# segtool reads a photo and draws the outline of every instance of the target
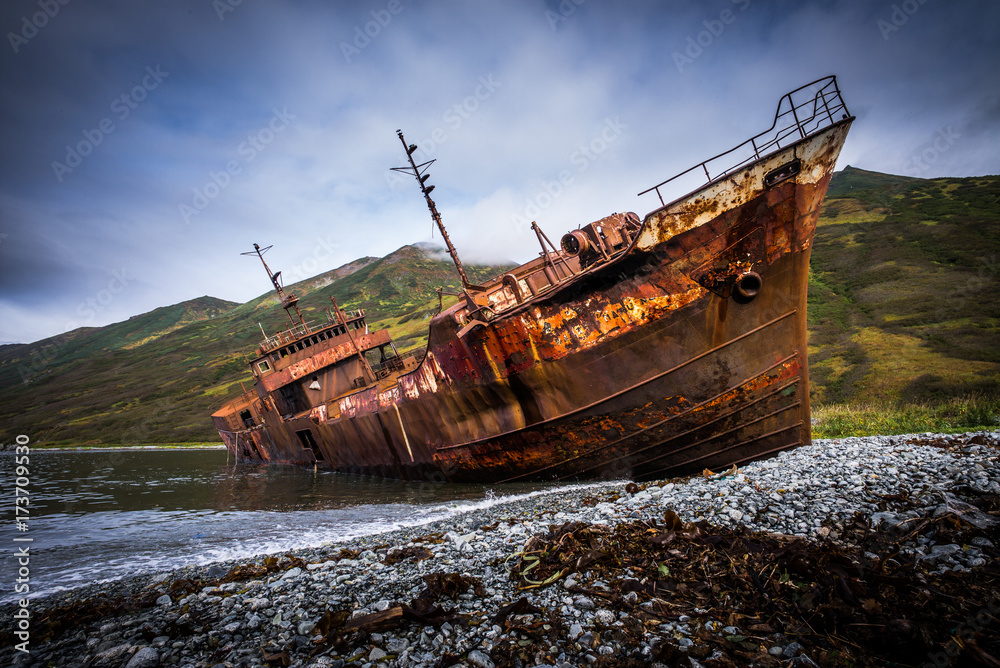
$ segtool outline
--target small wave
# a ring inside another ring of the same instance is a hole
[[[498,494],[492,489],[484,491],[480,498],[422,505],[400,504],[370,504],[323,510],[271,511],[172,511],[154,510],[53,515],[46,518],[44,530],[38,529],[32,563],[32,598],[89,584],[161,572],[189,566],[201,566],[341,543],[360,537],[429,524],[480,510],[575,489],[606,486],[609,482],[584,485],[568,485],[521,493]],[[0,602],[14,600],[13,594],[0,595]]]

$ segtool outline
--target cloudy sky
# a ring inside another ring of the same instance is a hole
[[[535,218],[551,238],[615,211],[649,212],[656,202],[636,193],[768,127],[781,94],[828,74],[836,74],[856,122],[838,165],[920,177],[984,175],[1000,173],[999,5],[995,2],[710,0],[706,2],[606,2],[599,0],[524,0],[488,1],[372,0],[368,2],[227,0],[194,1],[5,0],[0,11],[3,32],[0,115],[0,342],[30,342],[81,326],[97,326],[205,294],[242,302],[270,288],[256,258],[240,257],[256,243],[275,246],[266,257],[291,283],[366,255],[382,256],[405,244],[432,239],[430,219],[414,180],[388,171],[406,161],[395,130],[422,147],[418,157],[438,160],[430,171],[439,208],[464,261],[527,260],[538,252],[526,223]]]

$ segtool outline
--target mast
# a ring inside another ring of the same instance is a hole
[[[332,303],[334,312],[338,323],[342,326],[347,334],[352,346],[361,362],[363,375],[370,376],[371,382],[375,382],[377,378],[367,359],[355,341],[353,336],[350,331],[347,321],[336,300],[331,294],[329,298]]]
[[[254,251],[241,253],[241,255],[252,255],[256,254],[260,259],[274,287],[276,293],[292,324],[295,325],[295,320],[288,311],[293,308],[299,321],[308,333],[308,328],[305,323],[301,313],[297,307],[298,298],[293,294],[286,295],[280,281],[280,276],[281,272],[272,273],[262,256],[264,252],[268,251],[272,246],[262,248],[256,243],[254,243]]]
[[[471,285],[467,277],[461,262],[446,230],[435,204],[430,195],[435,186],[428,186],[424,184],[430,175],[425,173],[426,169],[436,160],[432,159],[417,166],[412,156],[417,149],[415,144],[407,145],[400,129],[396,131],[401,141],[407,154],[409,166],[391,168],[392,170],[411,174],[417,179],[425,198],[433,219],[440,231],[460,276],[464,288],[468,289]]]

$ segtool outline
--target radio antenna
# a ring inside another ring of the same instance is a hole
[[[297,307],[298,299],[294,294],[286,294],[280,280],[281,271],[272,273],[264,259],[262,254],[272,248],[272,246],[261,248],[258,244],[254,243],[254,251],[240,253],[243,255],[257,255],[261,261],[272,283],[281,304],[293,325],[295,324],[295,320],[288,311],[293,308],[299,321],[307,331],[308,331],[301,313]]]
[[[430,175],[425,172],[436,161],[433,159],[417,165],[412,157],[418,147],[414,144],[407,145],[401,130],[397,130],[398,136],[404,147],[410,166],[390,168],[395,171],[411,174],[416,178],[425,198],[433,219],[439,229],[460,276],[465,289],[472,287],[467,277],[462,264],[446,230],[440,215],[433,200],[430,195],[435,186],[425,184]]]

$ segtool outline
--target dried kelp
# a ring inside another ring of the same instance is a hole
[[[424,547],[414,546],[410,545],[399,549],[391,550],[383,560],[382,563],[386,565],[394,565],[409,559],[413,559],[418,562],[433,557],[433,552]]]
[[[413,622],[423,625],[440,626],[446,622],[462,624],[468,622],[468,615],[459,614],[453,607],[449,607],[439,602],[444,598],[456,599],[461,595],[471,591],[478,596],[486,596],[483,584],[479,578],[457,573],[431,573],[423,576],[426,588],[408,604],[391,604],[386,610],[352,617],[351,610],[329,610],[322,615],[314,630],[313,644],[317,647],[312,654],[325,653],[331,650],[342,653],[357,645],[367,633],[388,631],[405,622]]]
[[[886,537],[859,522],[845,531],[857,547],[846,548],[832,542],[815,543],[791,537],[683,522],[670,510],[661,522],[630,522],[613,527],[570,522],[529,540],[511,565],[511,576],[523,590],[550,585],[575,573],[572,591],[603,599],[605,607],[626,613],[632,622],[610,630],[624,644],[638,644],[644,631],[687,615],[699,630],[686,654],[702,660],[702,666],[778,664],[767,652],[775,632],[811,648],[811,657],[820,665],[918,665],[948,648],[969,665],[989,665],[1000,656],[1000,625],[992,608],[1000,604],[1000,570],[995,562],[971,572],[934,573],[922,559],[900,557],[900,544],[920,534],[959,544],[973,536],[989,536],[1000,542],[992,500],[982,498],[974,505],[951,502],[952,511],[927,513],[902,535]],[[685,657],[667,642],[655,658],[670,664]],[[509,648],[493,655],[500,665],[513,665]],[[742,632],[728,635],[708,631],[708,627],[738,627]],[[984,613],[994,626],[967,623]],[[608,590],[584,585],[587,579],[607,582]],[[598,662],[617,665],[621,657],[600,657]],[[965,632],[959,643],[951,637],[957,628]]]

